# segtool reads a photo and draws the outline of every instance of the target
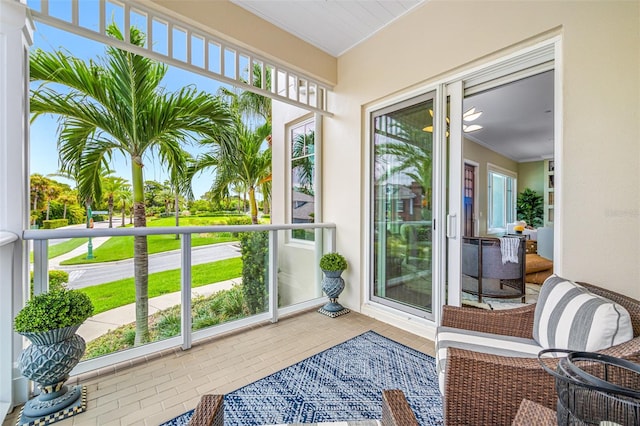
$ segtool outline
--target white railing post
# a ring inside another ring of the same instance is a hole
[[[192,269],[191,271],[191,234],[182,234],[181,255],[181,320],[182,342],[182,349],[186,350],[190,348],[192,344],[192,328],[191,305]]]
[[[271,230],[269,233],[269,288],[269,311],[272,324],[278,321],[278,230]]]
[[[48,291],[49,274],[48,263],[48,240],[34,240],[33,243],[33,279],[34,283],[33,288],[33,295],[38,295]]]

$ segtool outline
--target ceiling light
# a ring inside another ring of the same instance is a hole
[[[471,110],[467,111],[463,116],[463,120],[468,122],[473,121],[480,117],[481,116],[483,112],[481,111],[480,111],[473,113],[470,112]]]
[[[463,131],[466,133],[473,132],[479,130],[483,128],[483,126],[474,124],[475,125],[468,125],[470,126],[464,125],[463,126]]]

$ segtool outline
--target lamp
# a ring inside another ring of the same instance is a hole
[[[463,121],[470,122],[475,120],[480,117],[484,113],[481,111],[476,112],[476,108],[472,107],[463,114]],[[483,126],[477,124],[467,125],[463,123],[463,132],[466,133],[474,132],[483,128]],[[433,133],[433,125],[430,125],[423,128],[423,131]],[[429,112],[432,118],[433,116],[433,110],[429,108]],[[449,126],[449,119],[450,118],[446,117],[447,127]],[[449,135],[448,129],[445,136]]]

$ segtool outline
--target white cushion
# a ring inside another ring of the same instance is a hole
[[[633,339],[633,331],[630,317],[628,311],[624,307],[598,295],[592,293],[582,286],[552,274],[544,283],[540,291],[535,311],[533,337],[542,348],[554,348],[581,351],[598,351]]]
[[[444,395],[445,385],[445,371],[448,348],[452,347],[495,355],[510,357],[523,357],[527,358],[536,357],[542,349],[534,340],[524,338],[471,331],[462,329],[440,326],[437,330],[435,342],[436,348],[436,368],[438,372],[439,385],[442,395]]]

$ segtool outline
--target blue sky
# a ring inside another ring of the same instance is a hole
[[[47,175],[56,173],[59,169],[57,145],[57,133],[58,127],[57,118],[50,116],[41,116],[32,123],[30,132],[31,146],[31,161],[30,165],[31,173]],[[105,47],[101,44],[37,22],[32,49],[40,48],[47,51],[58,50],[63,50],[74,56],[85,60],[105,56]],[[180,69],[171,65],[163,83],[170,92],[186,85],[195,85],[199,90],[215,93],[222,84],[212,79]],[[145,162],[144,175],[145,180],[153,180],[162,182],[168,178],[164,168],[157,159],[147,158]],[[200,198],[211,186],[212,178],[210,173],[202,173],[194,179],[193,188],[196,199]],[[131,181],[130,164],[125,158],[118,154],[114,156],[112,167],[116,175]],[[194,155],[201,151],[195,147],[184,147]],[[73,182],[57,177],[52,178],[74,186]]]

